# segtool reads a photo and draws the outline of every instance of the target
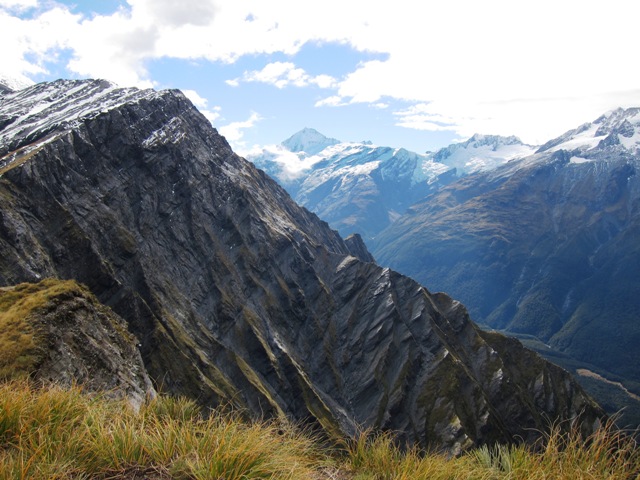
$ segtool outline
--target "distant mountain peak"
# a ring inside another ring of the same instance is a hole
[[[464,142],[453,144],[430,155],[434,161],[456,168],[458,175],[473,173],[492,169],[516,158],[520,158],[533,154],[536,147],[525,144],[517,137],[513,136],[486,135],[477,133]]]
[[[640,150],[640,107],[620,108],[605,113],[592,122],[586,123],[548,142],[541,147],[538,152],[563,150],[578,153],[582,156],[595,154],[599,149],[616,145],[621,149],[632,153]]]
[[[336,139],[327,137],[313,128],[306,127],[301,130],[282,142],[282,145],[292,152],[303,152],[309,155],[314,155],[325,149],[326,147],[338,144],[340,141]]]
[[[487,135],[476,133],[461,145],[477,147],[487,145],[491,146],[495,149],[502,145],[525,145],[518,137],[514,136]]]

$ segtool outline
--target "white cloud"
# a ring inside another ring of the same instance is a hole
[[[46,64],[48,60],[54,59],[59,52],[69,47],[68,34],[76,29],[80,17],[70,14],[65,8],[55,7],[45,11],[34,18],[23,19],[13,15],[7,11],[0,9],[0,32],[2,32],[2,47],[0,51],[0,64],[4,73],[16,77],[31,76],[46,72]],[[16,6],[18,2],[9,2]]]
[[[208,108],[208,100],[198,94],[195,90],[187,89],[183,89],[182,91],[184,94],[212,124],[217,120],[220,116],[221,107],[215,106],[212,108]]]
[[[21,10],[31,8],[37,6],[38,0],[0,0],[0,8],[15,9]]]
[[[279,167],[279,171],[275,174],[281,182],[289,182],[298,179],[316,163],[323,159],[318,156],[311,156],[302,158],[295,153],[290,151],[281,145],[267,145],[265,146],[255,147],[245,152],[243,156],[250,160],[258,158],[268,158],[271,162],[275,162]]]
[[[316,102],[314,106],[319,107],[325,106],[334,107],[344,106],[349,104],[349,102],[345,101],[342,97],[334,95],[320,100]]]
[[[312,3],[295,0],[184,0],[128,0],[128,6],[108,15],[82,17],[55,3],[42,3],[31,18],[13,16],[10,9],[34,6],[34,0],[0,0],[0,31],[4,32],[0,63],[12,73],[30,76],[46,71],[48,59],[63,51],[72,52],[68,67],[76,75],[107,78],[123,85],[154,86],[146,65],[154,59],[167,58],[231,62],[243,56],[280,52],[293,56],[304,44],[330,42],[351,46],[355,50],[386,54],[386,59],[364,62],[340,81],[328,73],[312,76],[292,62],[276,62],[226,82],[239,87],[244,80],[268,83],[277,87],[314,85],[337,90],[335,94],[317,102],[317,106],[356,103],[379,104],[393,99],[430,105],[427,114],[447,117],[453,131],[517,134],[527,141],[559,133],[616,106],[640,105],[640,70],[637,64],[637,20],[640,16],[640,3],[635,0],[609,0],[605,8],[596,0],[541,0],[526,3],[501,0],[442,2],[416,2],[412,0],[396,0],[392,6],[383,1],[335,0]],[[398,118],[398,123],[410,128],[431,128],[442,124],[425,116]]]
[[[174,0],[128,0],[136,17],[146,16],[156,24],[177,28],[187,25],[196,26],[206,26],[211,23],[218,10],[213,1],[209,0],[182,0],[178,2]]]
[[[288,86],[305,87],[311,85],[316,85],[322,88],[330,88],[336,85],[336,81],[333,77],[326,75],[312,76],[306,73],[304,69],[298,68],[291,62],[273,62],[266,65],[263,69],[259,70],[245,72],[242,78],[233,80],[227,82],[229,85],[236,86],[241,82],[257,82],[270,84],[280,89]]]
[[[252,112],[249,118],[244,121],[233,122],[227,125],[218,127],[219,132],[222,134],[231,145],[235,151],[242,155],[243,153],[247,151],[247,146],[243,140],[244,132],[247,129],[253,128],[262,118],[258,113]]]

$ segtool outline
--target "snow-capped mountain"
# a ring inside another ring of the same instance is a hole
[[[421,154],[402,149],[374,145],[370,142],[342,142],[325,136],[313,129],[305,128],[280,144],[266,147],[246,157],[280,182],[299,203],[316,213],[344,235],[359,233],[366,239],[370,239],[396,219],[413,203],[458,177],[494,168],[516,158],[529,155],[535,151],[535,147],[525,145],[514,137],[506,137],[475,135],[466,142],[455,144],[432,153]]]
[[[500,136],[475,134],[465,142],[453,144],[436,152],[429,157],[435,161],[456,168],[457,175],[461,176],[481,171],[491,170],[511,160],[525,157],[534,153],[537,147],[522,143],[516,136],[504,137]]]
[[[0,157],[9,151],[16,151],[18,139],[30,149],[36,148],[44,142],[50,141],[82,121],[113,109],[125,103],[138,101],[156,96],[157,92],[150,90],[140,90],[136,88],[123,89],[105,80],[83,81],[59,80],[54,82],[37,84],[23,89],[2,94],[3,108],[0,118]],[[32,139],[38,139],[38,144],[29,144]],[[55,132],[53,137],[47,136],[47,132]]]
[[[312,129],[304,129],[277,146],[269,146],[247,157],[283,185],[298,203],[316,213],[344,236],[355,232],[369,239],[388,225],[412,203],[428,193],[452,169],[446,165],[435,161],[427,156],[402,149],[375,146],[369,142],[341,142],[326,137]]]
[[[586,123],[543,145],[537,152],[552,152],[563,150],[572,153],[571,162],[578,163],[596,159],[604,151],[625,151],[634,154],[640,151],[640,108],[619,109],[603,115],[594,121]]]
[[[491,170],[462,178],[412,206],[409,211],[368,244],[379,263],[408,275],[435,290],[448,292],[468,306],[473,318],[492,327],[513,333],[534,336],[553,349],[640,385],[639,316],[640,276],[640,108],[612,111],[543,145],[535,154]]]
[[[0,94],[6,92],[16,91],[21,89],[26,88],[34,84],[34,82],[25,77],[21,77],[11,76],[0,72]]]
[[[311,128],[304,128],[281,143],[288,151],[299,153],[304,156],[314,155],[320,152],[330,146],[340,143],[340,141],[336,139],[327,137],[316,130]]]

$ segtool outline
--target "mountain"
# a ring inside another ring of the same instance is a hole
[[[375,146],[368,142],[340,142],[326,137],[312,129],[304,129],[277,146],[267,147],[256,153],[250,154],[247,158],[274,178],[290,193],[297,202],[317,214],[344,236],[357,232],[368,242],[401,215],[409,206],[459,177],[477,171],[487,170],[515,158],[533,153],[534,147],[522,144],[516,137],[507,137],[475,135],[466,142],[452,145],[435,153],[419,154],[403,149]]]
[[[0,93],[12,92],[33,85],[33,82],[25,77],[21,78],[7,75],[0,72]]]
[[[534,155],[507,163],[501,167],[462,178],[412,206],[405,215],[378,236],[372,250],[379,262],[404,273],[435,290],[444,291],[465,303],[474,319],[491,327],[535,338],[554,350],[615,375],[636,393],[640,393],[640,329],[638,323],[640,316],[640,177],[640,108],[611,112],[540,147]]]
[[[474,173],[493,169],[515,159],[525,157],[534,153],[537,147],[524,144],[515,136],[506,137],[493,135],[475,134],[464,142],[453,144],[429,155],[433,160],[454,168],[458,177]]]
[[[395,431],[399,440],[456,453],[485,442],[532,440],[548,427],[551,418],[568,427],[577,420],[586,433],[598,425],[603,413],[567,372],[545,361],[513,339],[478,330],[460,303],[443,294],[432,294],[411,279],[367,261],[365,245],[355,237],[346,242],[315,215],[296,204],[272,179],[233,152],[228,144],[180,91],[121,89],[103,81],[58,81],[0,95],[0,285],[8,286],[48,278],[73,279],[86,285],[99,301],[124,319],[137,340],[145,367],[157,390],[192,397],[207,406],[230,405],[252,416],[281,416],[320,427],[330,434],[353,435],[362,427]]]
[[[281,143],[288,150],[292,152],[299,153],[305,156],[315,155],[330,146],[340,143],[338,140],[324,136],[316,130],[311,128],[304,128]]]

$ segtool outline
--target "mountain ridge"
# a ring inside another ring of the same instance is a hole
[[[515,137],[490,136],[477,134],[466,141],[430,153],[420,154],[401,148],[382,147],[366,142],[341,142],[328,138],[313,129],[314,146],[313,155],[297,150],[295,145],[284,142],[278,146],[265,148],[258,152],[252,152],[247,158],[282,184],[297,202],[316,213],[344,236],[357,232],[368,242],[401,215],[410,205],[457,178],[474,172],[487,170],[533,152],[535,148],[524,144]],[[300,138],[309,135],[310,129],[304,129],[289,138]]]
[[[46,129],[21,128],[0,144],[6,164],[0,178],[0,282],[1,286],[47,277],[72,278],[87,285],[99,300],[125,319],[140,343],[140,352],[149,375],[160,390],[193,398],[208,406],[230,404],[253,416],[281,416],[309,423],[337,435],[354,435],[360,426],[394,431],[401,441],[426,447],[430,445],[456,454],[483,442],[532,440],[548,426],[546,418],[577,419],[586,433],[598,426],[603,412],[565,371],[546,362],[514,340],[478,331],[462,305],[443,294],[434,295],[407,277],[359,258],[361,242],[346,242],[315,215],[295,204],[283,188],[238,155],[181,92],[110,90],[110,86],[89,82],[43,84],[31,92],[67,90],[50,108],[52,112],[73,112],[74,104],[91,87],[108,91],[114,108],[82,110],[87,114],[42,123]],[[0,95],[0,112],[15,111],[17,102],[24,106],[24,91]],[[514,369],[507,359],[517,356],[528,368]],[[40,121],[42,110],[32,109],[33,121]]]

